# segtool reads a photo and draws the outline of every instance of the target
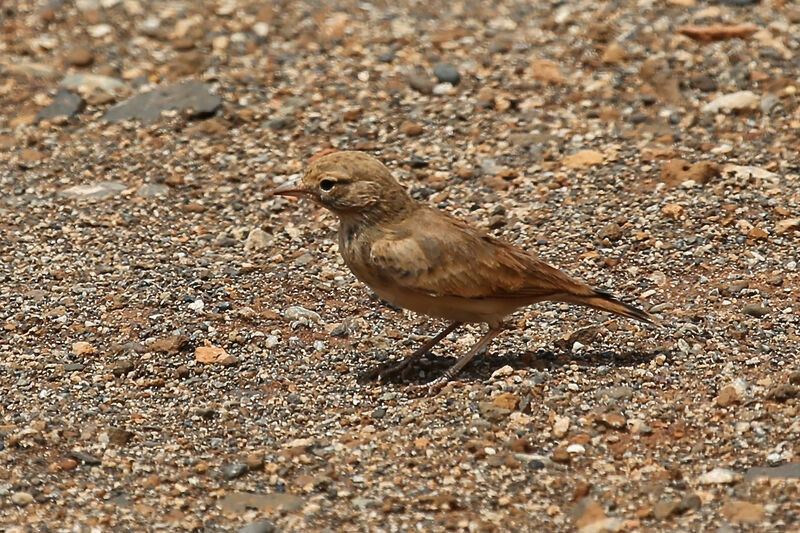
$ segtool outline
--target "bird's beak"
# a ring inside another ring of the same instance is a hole
[[[308,191],[303,186],[300,179],[296,178],[288,181],[273,189],[270,193],[271,196],[288,196],[309,195]]]

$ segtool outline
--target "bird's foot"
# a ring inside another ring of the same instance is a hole
[[[369,369],[361,374],[358,379],[359,383],[368,383],[373,382],[384,383],[391,378],[404,374],[410,367],[413,362],[406,358],[399,361],[386,363]]]

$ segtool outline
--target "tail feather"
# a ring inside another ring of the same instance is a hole
[[[639,308],[621,301],[612,295],[602,291],[594,290],[592,294],[586,295],[566,294],[562,300],[566,302],[582,305],[621,316],[654,325],[658,325],[659,321],[655,316]]]

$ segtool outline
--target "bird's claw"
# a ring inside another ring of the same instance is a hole
[[[398,362],[391,363],[387,365],[380,365],[370,369],[360,375],[358,381],[363,384],[375,381],[379,383],[385,383],[388,379],[404,373],[410,366],[408,361],[404,359]]]

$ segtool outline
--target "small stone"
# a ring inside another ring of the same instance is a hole
[[[72,344],[71,351],[74,355],[79,356],[91,355],[95,354],[97,350],[94,346],[87,342],[79,341]]]
[[[661,209],[661,213],[667,217],[677,220],[683,215],[685,214],[685,210],[681,205],[673,203],[664,205]]]
[[[692,493],[685,496],[680,500],[679,508],[681,512],[692,511],[698,510],[702,505],[702,501],[697,494]]]
[[[627,422],[626,418],[622,415],[618,413],[603,413],[596,418],[597,422],[604,426],[609,428],[618,430],[626,428]]]
[[[264,464],[264,452],[254,452],[249,454],[245,459],[245,463],[250,470],[257,470],[262,468]]]
[[[135,434],[132,432],[124,429],[118,428],[110,428],[108,431],[109,442],[120,446],[128,444]]]
[[[423,94],[433,94],[434,83],[425,72],[416,71],[408,75],[408,82],[410,87]]]
[[[608,44],[603,52],[601,60],[607,64],[616,64],[624,61],[627,57],[627,53],[624,47],[617,41],[613,41]]]
[[[454,65],[447,63],[437,63],[434,68],[434,74],[439,81],[443,83],[449,83],[453,85],[458,85],[461,78],[459,71]]]
[[[552,431],[554,436],[558,438],[561,438],[566,435],[569,429],[570,425],[570,418],[566,416],[558,416],[558,414],[555,418]]]
[[[348,108],[343,111],[342,116],[343,120],[347,122],[355,122],[361,117],[362,113],[362,108]]]
[[[222,104],[221,96],[211,93],[211,85],[195,81],[187,81],[171,86],[161,87],[149,92],[140,94],[118,104],[109,109],[102,117],[105,121],[114,122],[125,120],[137,120],[147,123],[153,122],[160,119],[163,111],[176,110],[185,113],[190,118],[201,118],[209,116],[216,112]]]
[[[692,181],[698,184],[704,184],[710,181],[711,179],[720,175],[720,170],[718,165],[712,162],[706,161],[702,161],[694,163],[681,159],[673,159],[662,164],[661,171],[661,180],[671,186],[679,185],[687,181]]]
[[[741,400],[741,394],[737,387],[733,385],[727,385],[721,389],[716,399],[717,406],[726,407],[739,403]]]
[[[222,474],[225,479],[230,480],[238,478],[244,475],[248,470],[248,465],[244,463],[233,463],[235,464],[226,465],[222,470]]]
[[[718,87],[717,82],[715,78],[706,74],[700,74],[690,79],[690,86],[703,92],[712,92],[716,91]]]
[[[262,494],[254,493],[239,492],[237,493],[228,493],[217,502],[224,513],[232,513],[241,515],[251,509],[256,509],[263,513],[272,512],[296,512],[300,510],[304,503],[304,499],[296,495],[285,493]]]
[[[259,228],[253,228],[248,235],[244,245],[245,251],[254,251],[263,249],[268,247],[272,240],[272,236],[270,234]]]
[[[585,168],[602,164],[604,160],[604,155],[598,151],[592,150],[582,150],[562,158],[562,164],[569,169],[574,169]]]
[[[699,41],[703,41],[707,42],[737,38],[746,38],[759,30],[758,26],[751,24],[744,24],[734,25],[717,23],[710,25],[697,25],[691,24],[678,27],[677,32]]]
[[[414,137],[419,135],[423,133],[423,127],[418,123],[406,120],[407,121],[402,122],[399,128],[400,132],[410,137]]]
[[[566,451],[571,455],[580,455],[584,454],[586,450],[584,446],[578,443],[574,443],[567,446]]]
[[[559,64],[551,60],[539,59],[534,59],[530,64],[533,78],[548,84],[565,84],[567,80],[563,73]]]
[[[13,493],[11,497],[11,502],[19,506],[26,506],[34,502],[34,497],[30,493],[22,491]]]
[[[595,393],[595,397],[599,400],[606,398],[619,401],[623,401],[631,399],[633,396],[633,389],[628,386],[620,385],[620,386],[598,389]]]
[[[209,346],[200,346],[195,349],[195,361],[205,364],[209,364],[220,363],[225,360],[229,355],[223,347]]]
[[[81,463],[86,465],[93,466],[101,465],[101,460],[98,458],[88,453],[78,450],[74,450],[69,453],[69,456]]]
[[[94,60],[94,56],[90,48],[83,47],[79,47],[71,50],[66,54],[66,59],[69,64],[80,67],[84,67],[90,65]]]
[[[93,184],[77,185],[66,189],[61,192],[61,195],[81,199],[104,199],[116,196],[127,188],[124,184],[116,182],[106,181],[101,181]]]
[[[668,500],[661,500],[653,506],[653,517],[659,520],[662,520],[680,512],[680,500],[674,499]]]
[[[260,520],[260,521],[251,523],[239,529],[238,533],[275,533],[277,530],[275,525],[271,521],[267,520]]]
[[[767,232],[760,228],[756,226],[754,227],[748,232],[747,237],[754,240],[767,240],[769,236]]]
[[[720,510],[720,514],[730,522],[752,524],[760,523],[764,518],[765,512],[763,504],[732,500],[721,506]]]
[[[583,497],[578,503],[570,512],[570,518],[574,521],[575,527],[580,530],[592,524],[605,520],[607,517],[603,507],[596,501],[590,497]]]
[[[509,365],[504,365],[493,372],[491,376],[492,379],[495,380],[507,377],[513,375],[514,371],[513,367]]]
[[[614,241],[619,239],[623,235],[622,229],[619,224],[613,222],[606,225],[598,232],[597,236],[599,240],[608,239]]]
[[[776,233],[779,235],[786,233],[800,230],[800,218],[789,218],[777,222],[775,228]]]
[[[490,422],[499,422],[505,419],[511,414],[512,410],[510,409],[499,407],[492,402],[479,402],[478,407],[481,417]]]
[[[553,450],[551,457],[552,461],[559,463],[566,463],[570,461],[571,457],[565,446],[559,446]]]
[[[291,306],[284,311],[283,316],[285,320],[294,322],[308,326],[315,323],[319,323],[322,321],[321,316],[317,313],[299,306]]]
[[[770,479],[800,479],[800,462],[789,462],[778,466],[772,467],[751,467],[745,474],[745,480]]]
[[[58,468],[63,471],[70,471],[75,469],[78,465],[78,461],[71,457],[60,460],[58,464]]]
[[[514,411],[519,403],[519,398],[514,394],[510,392],[504,392],[493,399],[494,405],[502,409],[506,409],[510,411]]]
[[[85,101],[81,96],[67,89],[60,89],[54,97],[53,101],[36,115],[36,122],[43,120],[47,120],[51,121],[62,118],[71,118],[80,112],[85,107]]]
[[[741,479],[741,475],[736,472],[729,469],[721,468],[716,468],[699,476],[698,483],[705,485],[720,484],[718,485],[728,484],[732,484]]]
[[[702,106],[701,111],[705,113],[728,113],[732,111],[739,111],[749,109],[754,109],[758,108],[760,101],[760,97],[751,91],[740,91],[720,96]]]
[[[742,312],[747,315],[754,316],[752,317],[760,318],[769,314],[769,309],[757,304],[748,304],[743,307]]]
[[[631,426],[630,430],[633,434],[648,435],[652,434],[653,430],[651,426],[644,421],[640,419],[635,419],[631,422]]]
[[[142,198],[153,198],[167,195],[169,191],[169,186],[159,183],[146,183],[139,187],[136,194]]]
[[[121,359],[116,361],[112,364],[111,371],[113,375],[119,377],[126,374],[134,369],[134,365],[132,361],[128,359]]]
[[[182,351],[189,346],[191,342],[188,336],[184,335],[171,335],[157,339],[147,345],[147,349],[153,352],[159,353],[176,354]]]
[[[800,397],[800,386],[791,384],[781,384],[770,389],[766,396],[767,399],[781,403],[785,402],[791,399]]]

